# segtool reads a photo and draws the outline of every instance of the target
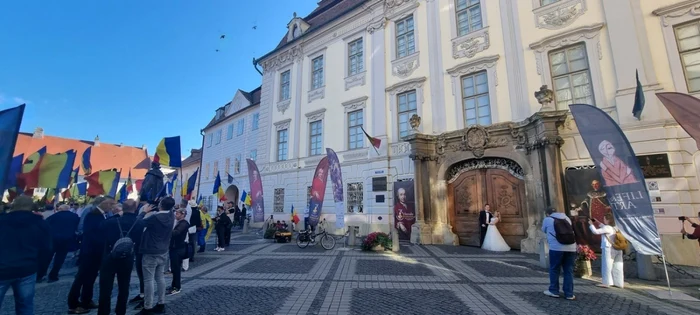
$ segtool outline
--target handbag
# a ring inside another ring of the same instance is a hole
[[[612,242],[607,234],[605,234],[606,240],[607,238],[608,243],[610,243],[612,248],[618,250],[623,251],[627,249],[629,245],[627,240],[617,228],[613,228],[615,232],[615,242]]]

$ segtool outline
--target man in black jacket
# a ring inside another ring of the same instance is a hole
[[[173,279],[170,287],[166,289],[166,295],[173,295],[180,292],[181,286],[182,261],[186,256],[186,245],[185,241],[188,236],[189,223],[185,219],[187,213],[186,209],[180,208],[175,212],[176,223],[173,230],[169,248],[170,268],[173,275]]]
[[[133,267],[134,256],[133,252],[124,257],[120,258],[112,257],[111,253],[116,242],[121,238],[126,237],[130,238],[133,243],[132,249],[136,249],[140,244],[144,228],[144,221],[138,220],[135,213],[138,205],[136,201],[132,200],[126,200],[123,205],[121,215],[116,215],[105,221],[101,224],[101,228],[104,234],[105,244],[103,255],[103,259],[100,271],[99,292],[100,292],[98,314],[108,315],[110,313],[112,289],[113,289],[115,276],[116,276],[118,285],[118,294],[115,312],[118,315],[122,315],[126,313],[127,304],[131,275]]]
[[[187,208],[188,214],[187,213],[189,225],[188,234],[188,242],[189,262],[194,262],[194,257],[196,250],[197,236],[198,228],[202,224],[200,212],[197,205],[194,201],[189,201],[189,208],[187,202],[183,200],[186,205],[182,208]]]
[[[6,214],[0,214],[0,240],[4,241],[0,249],[0,294],[0,310],[6,292],[12,286],[14,297],[16,314],[34,314],[34,296],[35,290],[36,272],[39,266],[39,257],[48,255],[51,250],[50,226],[42,219],[31,211],[37,208],[30,196],[18,196]]]
[[[53,258],[54,263],[48,278],[49,283],[58,281],[58,274],[65,260],[67,254],[76,243],[76,234],[80,218],[78,215],[70,211],[70,205],[60,205],[56,213],[48,217],[46,221],[50,227],[53,244],[53,249],[49,254],[47,258],[42,261],[37,276],[37,282],[41,282],[48,271],[49,264]]]
[[[105,237],[101,229],[101,225],[106,219],[107,214],[112,212],[117,203],[112,197],[105,197],[107,198],[88,214],[85,217],[83,228],[83,239],[80,256],[79,268],[72,285],[68,297],[68,302],[69,314],[83,314],[87,313],[91,310],[99,307],[92,301],[94,284],[99,272],[103,256]]]

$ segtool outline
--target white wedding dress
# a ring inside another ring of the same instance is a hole
[[[487,231],[485,237],[484,242],[481,248],[486,250],[500,252],[510,251],[511,249],[505,241],[495,224],[498,223],[498,219],[492,218],[490,223],[487,228]]]

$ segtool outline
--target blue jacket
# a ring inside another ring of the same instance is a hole
[[[60,211],[48,217],[46,220],[51,229],[51,233],[53,241],[71,241],[75,240],[75,235],[80,221],[80,217],[76,214],[69,211]]]
[[[37,272],[39,265],[39,257],[43,257],[48,256],[51,250],[51,246],[50,226],[42,219],[44,218],[29,211],[15,211],[5,214],[0,214],[0,281],[20,278],[28,276]]]
[[[557,251],[570,252],[576,252],[577,247],[576,243],[568,245],[565,245],[558,242],[556,238],[556,233],[554,227],[554,219],[552,218],[564,219],[568,221],[571,225],[571,221],[564,213],[560,213],[556,212],[558,213],[553,213],[550,217],[546,217],[543,221],[542,231],[546,234],[549,247],[549,250]]]
[[[143,220],[138,220],[137,215],[133,213],[124,213],[123,216],[114,216],[104,221],[101,225],[101,229],[104,234],[105,243],[104,250],[104,257],[107,257],[116,241],[121,238],[128,236],[134,243],[134,248],[135,254],[139,254],[139,249],[145,225]],[[121,227],[121,234],[120,231],[120,225]]]

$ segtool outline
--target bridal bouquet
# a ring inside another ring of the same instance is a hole
[[[577,260],[582,261],[592,261],[597,259],[597,257],[593,250],[587,245],[578,245],[577,247],[577,251],[578,255]]]

